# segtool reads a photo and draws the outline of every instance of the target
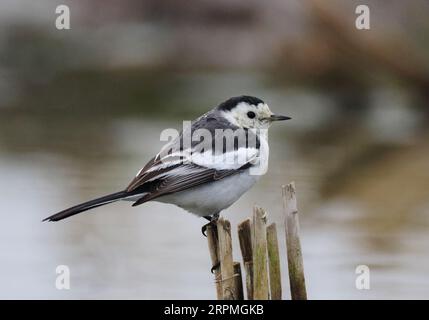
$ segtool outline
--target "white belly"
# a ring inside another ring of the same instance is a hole
[[[207,184],[179,192],[154,199],[156,201],[167,203],[174,204],[186,210],[199,216],[209,216],[219,212],[229,207],[236,201],[248,190],[256,183],[260,176],[254,175],[250,175],[248,169],[242,173],[238,174]]]

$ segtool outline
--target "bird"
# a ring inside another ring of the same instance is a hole
[[[59,221],[92,209],[122,200],[133,202],[132,207],[151,201],[173,204],[200,217],[205,218],[210,222],[203,226],[203,235],[206,226],[217,221],[221,212],[229,207],[251,188],[268,169],[269,150],[268,137],[268,129],[273,122],[292,119],[290,117],[274,114],[263,100],[253,96],[243,95],[230,98],[193,121],[174,138],[165,145],[161,149],[137,174],[125,189],[76,205],[45,218],[43,221]],[[224,142],[232,135],[228,143]],[[194,135],[198,136],[195,140]]]

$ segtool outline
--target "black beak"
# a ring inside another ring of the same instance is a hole
[[[271,115],[268,119],[271,121],[279,121],[290,120],[291,118],[291,117],[279,115]]]

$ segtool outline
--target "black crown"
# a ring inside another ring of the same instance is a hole
[[[264,103],[264,101],[258,98],[252,96],[242,95],[244,96],[233,97],[220,104],[217,108],[218,110],[229,111],[236,107],[239,103],[243,102],[247,103],[251,105],[255,105],[255,106],[261,103]]]

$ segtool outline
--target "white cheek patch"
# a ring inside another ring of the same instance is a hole
[[[268,117],[272,114],[267,104],[261,103],[256,106],[250,105],[245,102],[241,102],[234,108],[230,111],[222,111],[222,116],[226,118],[231,124],[241,127],[254,128],[266,128],[266,123],[257,119],[261,118]],[[248,111],[252,111],[256,114],[256,118],[252,119],[247,116]]]
[[[229,111],[223,111],[222,114],[229,122],[240,127],[250,127],[255,123],[255,119],[250,119],[247,115],[248,112],[251,111],[255,112],[255,114],[258,114],[258,111],[256,107],[252,106],[245,102],[241,102],[231,110]]]

